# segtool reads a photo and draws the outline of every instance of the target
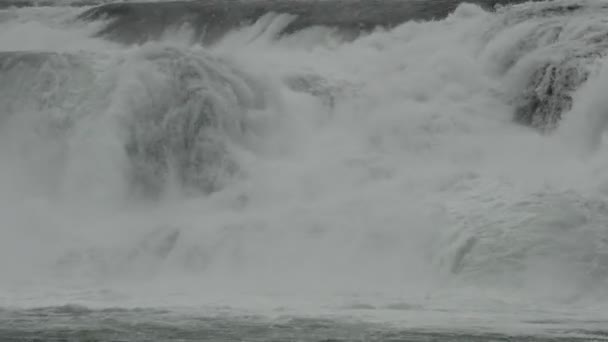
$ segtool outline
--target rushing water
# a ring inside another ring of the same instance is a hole
[[[42,8],[20,0],[0,11],[0,335],[13,340],[98,340],[105,341],[202,340],[216,341],[425,340],[474,341],[608,339],[608,159],[602,137],[608,118],[608,19],[608,1],[559,0],[494,6],[498,2],[364,1],[287,2],[262,0],[118,4],[94,7],[104,2],[61,1]]]

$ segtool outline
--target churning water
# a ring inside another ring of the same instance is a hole
[[[514,334],[524,339],[583,338],[608,339],[608,150],[601,138],[608,122],[608,1],[563,0],[509,4],[392,0],[384,2],[327,0],[319,2],[254,0],[107,4],[60,1],[44,8],[16,0],[0,12],[0,333],[10,339],[134,341],[163,340],[442,340],[465,341],[507,340]]]

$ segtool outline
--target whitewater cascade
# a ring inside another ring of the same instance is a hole
[[[379,301],[416,303],[488,297],[524,302],[531,296],[554,303],[603,297],[608,274],[608,203],[605,150],[601,139],[608,120],[608,107],[603,90],[608,78],[606,55],[608,51],[608,5],[601,1],[546,1],[494,6],[497,2],[474,4],[452,2],[432,13],[421,3],[388,2],[370,11],[342,11],[348,4],[331,0],[323,4],[256,1],[232,4],[176,2],[102,5],[98,7],[30,7],[0,9],[0,275],[0,298],[6,303],[29,303],[44,298],[48,301],[127,302],[148,294],[151,302],[174,303],[166,291],[202,302],[218,293],[268,295],[274,298],[335,298],[341,304]]]

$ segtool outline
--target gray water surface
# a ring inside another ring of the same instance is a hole
[[[63,306],[22,310],[4,310],[0,312],[0,341],[7,341],[464,341],[601,341],[608,340],[608,329],[601,331],[564,330],[549,332],[540,336],[522,335],[513,335],[489,332],[483,329],[457,330],[427,328],[423,329],[402,329],[386,324],[371,323],[347,319],[293,317],[288,316],[270,319],[259,316],[206,315],[202,312],[196,315],[180,314],[165,309],[111,309],[93,310],[77,306]],[[535,323],[541,325],[553,322],[540,321]]]

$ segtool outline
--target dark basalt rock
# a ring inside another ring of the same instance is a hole
[[[536,21],[527,34],[519,37],[508,52],[498,57],[498,73],[505,76],[514,69],[525,74],[524,81],[509,90],[516,92],[512,103],[514,107],[513,118],[515,122],[531,127],[545,133],[553,131],[559,124],[564,114],[571,110],[573,103],[573,95],[581,85],[587,81],[597,61],[608,53],[608,27],[602,24],[583,26],[574,34],[570,27],[572,20],[593,19],[593,15],[598,11],[608,12],[608,6],[600,5],[592,7],[573,4],[567,5],[563,4],[543,3],[538,5],[514,6],[498,10],[498,17],[496,23],[487,33],[485,40],[489,42],[496,38],[496,34],[504,30],[508,30],[519,24],[527,24],[532,20]]]
[[[548,63],[536,70],[530,78],[530,82],[527,89],[523,92],[520,105],[516,107],[514,117],[516,122],[538,129],[544,132],[552,131],[558,126],[563,114],[571,109],[573,101],[572,94],[588,77],[587,73],[579,69],[574,61],[568,60],[558,64]]]
[[[573,95],[582,84],[589,78],[593,63],[608,53],[608,40],[604,34],[594,35],[583,44],[584,48],[577,51],[564,54],[561,58],[557,58],[542,64],[531,74],[525,87],[516,101],[514,121],[534,128],[545,133],[553,131],[559,124],[563,115],[572,109],[573,103]]]

